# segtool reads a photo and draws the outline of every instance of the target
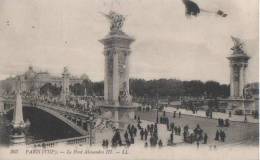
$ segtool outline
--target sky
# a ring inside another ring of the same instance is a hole
[[[185,13],[185,8],[181,0],[0,0],[0,79],[4,79],[12,75],[25,72],[30,64],[38,71],[48,71],[53,74],[57,75],[61,74],[63,67],[67,66],[73,75],[79,76],[86,73],[92,81],[99,81],[104,79],[104,62],[103,47],[99,41],[109,33],[109,23],[101,13],[108,13],[111,9],[127,16],[123,29],[125,33],[135,38],[135,42],[131,46],[132,51],[130,61],[130,77],[147,79],[172,78],[183,80],[200,80],[204,81],[213,80],[223,83],[229,83],[229,65],[226,57],[232,53],[230,49],[233,45],[230,35],[238,37],[245,42],[245,50],[251,58],[249,62],[247,78],[248,82],[258,81],[259,73],[258,20],[258,0],[193,0],[202,8],[212,11],[223,10],[229,14],[225,19],[214,14],[202,13],[197,17],[186,18]]]

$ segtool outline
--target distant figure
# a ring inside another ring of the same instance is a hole
[[[145,148],[149,147],[148,146],[148,143],[146,141],[145,143]]]
[[[106,143],[104,139],[102,142],[102,147],[105,147],[106,145]]]
[[[229,113],[229,117],[233,116],[232,115],[230,110]]]
[[[138,116],[138,122],[140,122],[140,116]]]
[[[181,118],[181,112],[179,112],[179,118]]]
[[[176,111],[174,111],[173,118],[177,117],[176,116]]]
[[[226,119],[225,122],[224,126],[229,127],[230,126],[229,119]]]
[[[141,140],[143,140],[144,132],[142,128],[140,132]]]
[[[181,127],[179,126],[177,130],[178,130],[178,135],[182,134],[181,133]]]
[[[204,135],[204,144],[207,144],[207,141],[208,137],[206,133]]]
[[[163,145],[163,144],[161,140],[161,138],[158,143],[160,149],[162,147]]]
[[[244,123],[245,122],[247,122],[247,117],[245,113]]]
[[[126,141],[127,139],[128,141],[128,135],[127,130],[124,135]]]
[[[173,133],[174,127],[174,123],[173,121],[170,125],[171,130]]]
[[[174,136],[172,132],[170,135],[170,143],[173,144]]]
[[[197,147],[198,149],[199,147],[199,140],[196,141]]]
[[[215,140],[218,141],[219,139],[219,131],[218,130],[216,131]]]
[[[145,138],[144,136],[146,142],[147,139],[148,133],[148,132],[145,128],[144,134]]]
[[[226,138],[225,132],[221,130],[220,133],[221,141],[224,142],[225,142],[225,136]]]

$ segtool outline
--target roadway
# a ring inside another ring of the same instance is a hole
[[[251,123],[237,122],[230,122],[230,127],[223,127],[222,129],[225,131],[226,135],[226,140],[224,143],[222,142],[217,142],[214,140],[216,132],[217,129],[221,129],[216,125],[218,125],[218,121],[214,119],[211,119],[186,115],[182,115],[181,118],[178,118],[178,114],[176,114],[176,118],[173,119],[172,113],[170,113],[166,112],[166,115],[169,119],[170,123],[173,122],[178,126],[179,126],[183,127],[188,124],[189,128],[195,128],[198,123],[202,129],[208,134],[208,140],[209,144],[233,144],[252,145],[258,145],[259,139],[259,135],[258,124]],[[144,120],[155,122],[156,120],[156,111],[151,111],[149,112],[137,112],[136,115],[140,117],[143,121]],[[159,117],[162,116],[162,112],[159,112]]]

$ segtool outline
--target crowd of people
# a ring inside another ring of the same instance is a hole
[[[230,125],[229,119],[225,119],[225,120],[221,118],[219,118],[218,121],[218,126],[221,127],[229,127]]]
[[[221,129],[216,131],[215,140],[218,141],[225,142],[226,135],[224,131]]]
[[[138,107],[138,111],[147,112],[151,111],[152,110],[152,106],[150,105],[143,105]]]
[[[22,92],[21,97],[22,95],[22,99],[28,102],[32,103],[32,105],[36,105],[37,104],[42,103],[50,105],[51,104],[60,107],[72,110],[73,111],[80,113],[89,113],[91,112],[101,114],[99,107],[97,107],[97,103],[99,103],[104,100],[101,98],[103,97],[94,96],[90,96],[80,97],[70,96],[66,97],[66,101],[65,102],[59,97],[54,97],[43,95],[32,94],[27,92]]]

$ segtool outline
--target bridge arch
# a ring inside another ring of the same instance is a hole
[[[50,115],[61,121],[67,125],[75,131],[81,135],[88,135],[88,132],[73,122],[66,117],[68,116],[65,116],[58,112],[54,110],[49,108],[42,105],[38,105],[34,106],[31,104],[23,104],[23,107],[26,108],[32,108],[37,109],[49,114]],[[6,109],[6,113],[7,113],[13,110],[15,108],[13,107],[12,107],[7,110]],[[48,125],[47,123],[46,125]]]

